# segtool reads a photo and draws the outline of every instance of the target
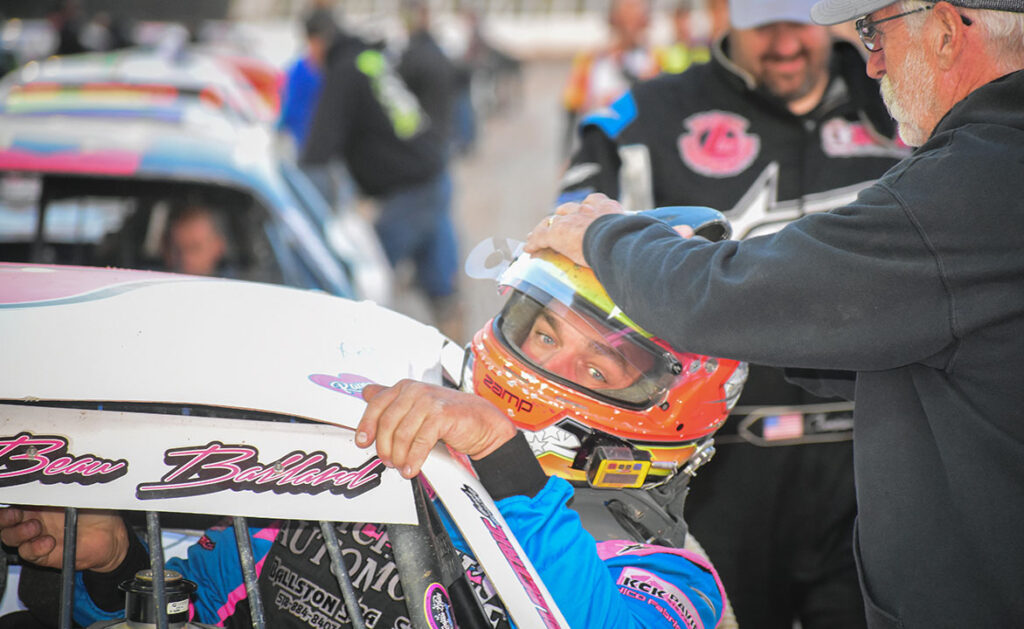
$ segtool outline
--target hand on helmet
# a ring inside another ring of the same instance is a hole
[[[582,247],[584,233],[593,221],[606,214],[621,214],[625,213],[621,205],[603,194],[597,193],[587,196],[582,202],[561,204],[557,209],[554,216],[548,217],[541,221],[528,236],[525,251],[531,253],[544,249],[551,249],[565,256],[580,266],[588,266],[583,256]]]
[[[8,507],[0,510],[0,539],[6,545],[17,548],[19,556],[27,561],[43,567],[58,568],[62,567],[64,527],[64,509],[43,507],[27,508]],[[84,510],[79,512],[75,570],[92,570],[98,572],[109,572],[118,567],[126,555],[129,543],[127,528],[119,515],[113,512]]]
[[[425,458],[436,443],[442,441],[458,452],[480,460],[514,437],[517,429],[494,405],[474,395],[412,380],[403,380],[392,387],[369,385],[362,391],[367,407],[357,429],[356,442],[360,447],[368,447],[375,442],[379,458],[390,466],[398,469],[404,477],[411,478],[418,474]]]

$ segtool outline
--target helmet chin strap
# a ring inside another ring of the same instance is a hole
[[[578,513],[585,528],[599,541],[628,539],[633,541],[682,548],[686,542],[687,526],[684,517],[684,505],[689,483],[696,474],[696,470],[713,456],[714,450],[713,441],[709,439],[703,443],[683,468],[665,483],[650,489],[611,489],[577,488],[568,506]]]

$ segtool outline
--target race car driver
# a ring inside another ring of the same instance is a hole
[[[640,330],[618,311],[588,271],[557,255],[522,256],[500,281],[510,297],[502,312],[477,333],[470,347],[463,386],[477,395],[408,380],[387,388],[370,385],[362,392],[369,405],[356,433],[359,445],[375,444],[380,458],[409,477],[415,476],[430,447],[439,440],[473,459],[473,465],[572,627],[713,627],[722,616],[725,595],[710,563],[682,547],[686,528],[680,516],[680,489],[705,451],[707,439],[723,420],[742,383],[742,366],[734,362],[678,352]],[[92,514],[84,530],[94,538],[78,548],[94,550],[84,562],[80,552],[75,614],[81,625],[121,614],[117,583],[149,564],[142,544],[115,515]],[[172,559],[167,565],[198,584],[195,614],[197,621],[231,627],[251,626],[230,528],[214,528],[190,550],[188,560]],[[322,541],[296,521],[250,530],[257,562],[264,566],[288,564],[311,586],[331,593],[337,586],[322,552]],[[46,565],[60,565],[54,537],[61,525],[38,512],[11,509],[0,512],[3,542],[17,547],[25,559]],[[374,626],[397,626],[407,613],[389,580],[362,580],[359,604],[376,612]],[[391,553],[384,534],[377,527],[338,523],[344,547],[377,554],[382,566]],[[276,628],[310,626],[291,606],[267,605],[267,624]],[[275,600],[275,573],[265,569],[259,574],[263,600]],[[572,506],[581,512],[587,529],[566,503],[575,495]],[[606,496],[598,502],[587,498],[590,493]]]

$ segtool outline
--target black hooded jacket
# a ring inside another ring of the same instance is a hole
[[[417,99],[391,66],[383,53],[356,37],[343,33],[338,35],[330,48],[321,92],[301,159],[304,164],[321,165],[339,156],[362,191],[371,196],[382,196],[425,182],[441,173],[445,165],[445,139],[430,131],[430,119],[424,113]]]

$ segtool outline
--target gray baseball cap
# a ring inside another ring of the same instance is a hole
[[[755,28],[769,23],[784,22],[811,23],[811,7],[816,0],[729,0],[730,20],[733,28],[740,29]]]
[[[827,25],[836,24],[853,20],[895,3],[898,0],[822,0],[813,6],[810,13],[813,21],[818,24]],[[1024,12],[1024,0],[947,0],[951,5],[972,9],[985,9],[1015,12]]]

